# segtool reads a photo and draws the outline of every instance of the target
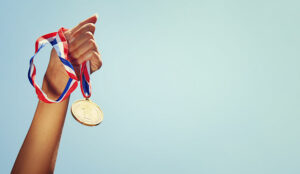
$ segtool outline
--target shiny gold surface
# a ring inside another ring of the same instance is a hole
[[[90,126],[95,126],[99,124],[100,124],[103,119],[103,114],[99,106],[93,102],[88,99],[81,99],[83,100],[79,100],[73,103],[71,107],[71,112],[74,118],[79,122],[85,125]]]

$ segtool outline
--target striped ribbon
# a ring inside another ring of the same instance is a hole
[[[91,96],[91,92],[90,75],[90,61],[85,61],[81,66],[80,82],[81,90],[82,93],[85,98],[89,98]]]
[[[78,85],[78,79],[74,69],[68,58],[68,44],[63,32],[68,30],[64,28],[60,28],[57,32],[50,33],[42,36],[37,39],[35,45],[35,54],[31,57],[29,69],[28,74],[28,78],[33,87],[34,87],[38,97],[40,100],[46,103],[57,103],[62,101],[68,97],[76,88]],[[48,97],[41,89],[35,81],[36,75],[36,68],[33,62],[34,58],[37,54],[43,47],[50,43],[55,49],[60,60],[63,64],[66,71],[69,77],[68,81],[65,88],[60,96],[57,100],[52,100],[48,98]],[[82,63],[81,68],[80,76],[82,93],[85,98],[89,98],[91,96],[90,73],[90,62],[89,61]]]

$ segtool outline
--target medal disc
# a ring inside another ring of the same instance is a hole
[[[71,112],[74,118],[79,122],[85,125],[90,126],[95,126],[99,124],[100,124],[103,119],[103,114],[99,106],[93,102],[88,99],[81,99],[83,100],[79,100],[73,103],[71,107]]]

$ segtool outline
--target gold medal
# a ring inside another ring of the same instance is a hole
[[[91,126],[95,126],[101,123],[103,119],[103,113],[99,106],[90,100],[89,98],[91,95],[90,73],[90,61],[86,61],[81,65],[80,70],[80,83],[82,95],[86,98],[85,99],[79,100],[73,103],[71,107],[71,112],[74,118],[79,122],[84,125]]]
[[[89,126],[95,126],[101,123],[103,119],[103,113],[99,106],[95,103],[90,100],[89,98],[85,99],[79,100],[73,103],[71,107],[71,112],[73,116],[76,120],[82,124]]]

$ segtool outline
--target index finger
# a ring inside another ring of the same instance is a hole
[[[86,24],[91,23],[95,24],[96,23],[98,18],[98,14],[94,14],[94,15],[88,18],[81,22],[76,26],[74,28],[70,29],[70,33],[72,34],[77,32],[80,28]]]

